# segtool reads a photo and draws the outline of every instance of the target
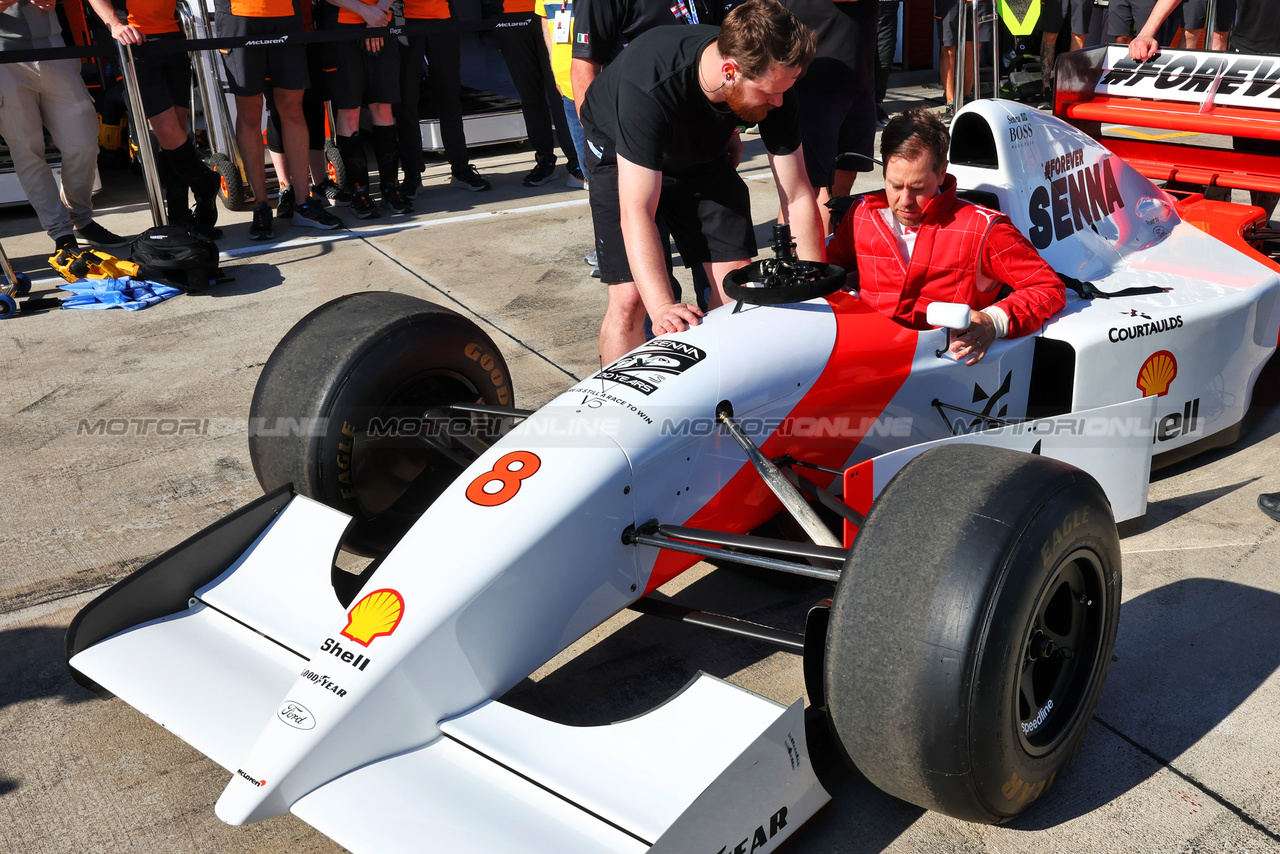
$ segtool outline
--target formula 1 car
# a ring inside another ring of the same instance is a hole
[[[140,569],[84,608],[67,632],[68,665],[84,685],[113,692],[224,766],[232,775],[215,812],[234,825],[291,811],[353,851],[772,852],[830,800],[816,774],[801,700],[787,707],[703,674],[653,712],[609,726],[570,728],[505,705],[503,693],[577,639],[628,605],[652,611],[648,595],[704,557],[832,581],[834,593],[810,612],[804,636],[708,619],[803,651],[807,693],[837,752],[895,797],[972,822],[1004,822],[1047,793],[1083,739],[1107,674],[1122,602],[1118,527],[1142,524],[1151,466],[1233,441],[1280,331],[1280,268],[1265,254],[1266,216],[1261,210],[1164,190],[1070,121],[1097,121],[1116,79],[1141,74],[1108,49],[1070,56],[1053,117],[1006,101],[976,101],[955,117],[951,169],[968,195],[1007,213],[1079,292],[1037,335],[997,342],[979,364],[965,367],[947,354],[949,330],[968,326],[968,307],[933,305],[940,328],[918,331],[898,325],[789,257],[785,247],[736,283],[737,303],[709,313],[700,327],[654,339],[532,412],[515,409],[506,362],[491,340],[462,315],[398,293],[356,293],[315,309],[286,335],[264,368],[250,410],[250,453],[265,495]],[[359,575],[334,568],[339,545],[374,558]]]

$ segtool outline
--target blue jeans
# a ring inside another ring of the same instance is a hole
[[[585,169],[584,148],[584,132],[574,104],[573,99],[562,96],[565,114],[580,168]]]

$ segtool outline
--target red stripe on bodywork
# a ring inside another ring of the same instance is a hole
[[[909,374],[919,334],[883,316],[852,295],[843,292],[827,297],[836,318],[836,341],[825,368],[782,425],[760,447],[768,459],[790,454],[798,460],[833,468],[842,466],[860,443],[860,436],[791,436],[789,423],[797,419],[846,419],[849,424],[866,425],[881,417]],[[688,526],[732,533],[745,533],[764,523],[783,508],[749,461],[742,466],[717,494],[684,524]],[[694,556],[662,549],[655,562],[645,592],[651,592],[700,560]],[[806,469],[804,476],[826,488],[834,477]]]

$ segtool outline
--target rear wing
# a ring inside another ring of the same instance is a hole
[[[1085,131],[1150,179],[1280,193],[1280,154],[1258,153],[1173,141],[1182,135],[1213,134],[1274,142],[1280,141],[1280,57],[1164,49],[1143,64],[1129,58],[1127,46],[1112,45],[1062,54],[1057,61],[1053,114]],[[1101,136],[1103,124],[1158,129],[1161,133],[1133,139]]]

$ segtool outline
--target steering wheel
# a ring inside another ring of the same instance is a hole
[[[794,253],[794,244],[791,240],[789,225],[774,225],[772,245],[776,258],[760,260],[726,274],[723,283],[726,295],[747,304],[760,305],[773,305],[802,302],[832,293],[844,286],[847,272],[839,266],[817,262],[797,260]]]

